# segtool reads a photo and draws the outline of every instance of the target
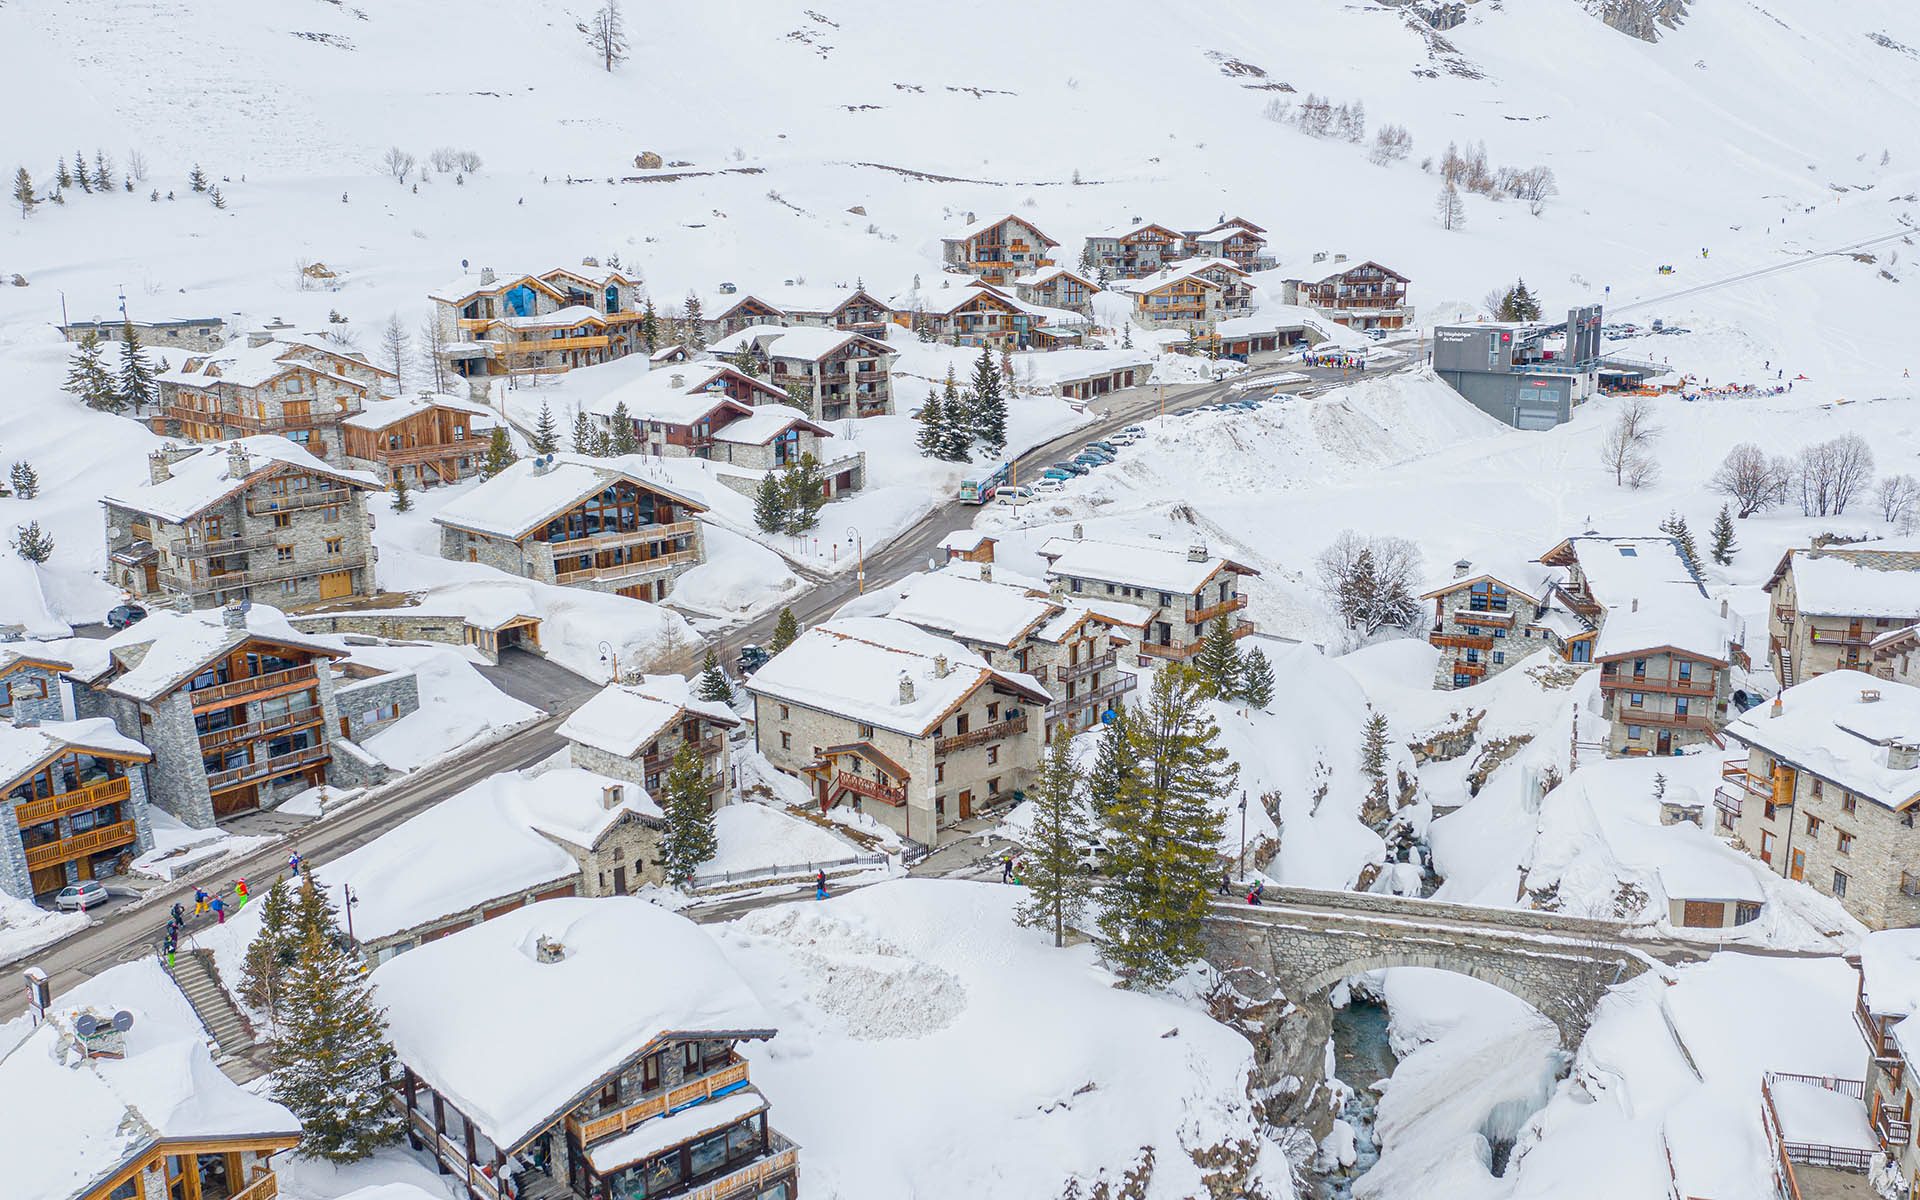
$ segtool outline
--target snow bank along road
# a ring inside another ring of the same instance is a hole
[[[549,701],[549,680],[542,678],[540,692],[522,697],[550,711],[546,718],[446,765],[429,767],[341,813],[302,827],[298,840],[303,859],[320,865],[364,844],[421,811],[492,774],[527,767],[564,747],[555,730],[592,688],[569,700]],[[13,966],[37,966],[48,974],[56,994],[114,965],[154,952],[173,902],[191,895],[194,881],[173,889],[154,891],[140,908],[108,911],[97,924]],[[1168,388],[1163,400],[1156,388],[1144,387],[1111,393],[1093,403],[1100,419],[1024,453],[1018,460],[1018,471],[1031,477],[1066,450],[1158,413],[1182,411],[1232,395],[1232,380]],[[923,567],[947,533],[970,526],[977,510],[952,501],[938,508],[866,559],[869,584],[881,587]],[[220,879],[248,878],[256,894],[286,869],[287,841],[277,839],[254,853],[220,864]],[[856,594],[858,580],[842,575],[822,581],[791,603],[803,626],[821,619]],[[776,612],[711,640],[723,663],[731,660],[742,645],[770,640]],[[2,991],[0,1019],[22,1012],[25,1000],[12,989]],[[690,646],[685,663],[661,665],[689,669],[704,655],[705,644]],[[497,685],[518,694],[498,673],[488,672]],[[784,902],[787,896],[773,896],[762,903]]]

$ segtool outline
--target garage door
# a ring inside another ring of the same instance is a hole
[[[323,599],[328,599],[349,596],[352,591],[352,575],[350,570],[323,574],[318,579],[319,596]]]
[[[1545,430],[1555,428],[1560,423],[1558,403],[1542,404],[1527,404],[1524,400],[1516,406],[1514,427],[1525,430]]]
[[[1682,924],[1686,927],[1705,928],[1717,928],[1722,926],[1724,919],[1724,906],[1720,902],[1691,900],[1684,903],[1683,918]]]

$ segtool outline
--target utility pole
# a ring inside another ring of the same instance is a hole
[[[357,946],[357,938],[354,933],[352,915],[354,906],[357,902],[358,898],[348,883],[343,883],[344,906],[348,929],[349,941]]]
[[[1248,799],[1246,790],[1243,788],[1239,803],[1240,823],[1240,844],[1238,861],[1241,878],[1244,879],[1246,871],[1245,849],[1246,839],[1246,820]]]

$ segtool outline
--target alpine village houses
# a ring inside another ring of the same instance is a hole
[[[1052,697],[1032,675],[996,669],[957,641],[886,616],[833,619],[809,629],[751,676],[745,686],[754,700],[756,746],[776,768],[807,781],[821,812],[843,804],[876,819],[909,840],[938,847],[947,828],[990,806],[1013,802],[1038,765],[1044,747],[1042,714]]]
[[[1434,603],[1434,617],[1426,640],[1442,652],[1436,667],[1434,687],[1444,690],[1468,687],[1499,673],[1537,649],[1545,648],[1546,570],[1535,564],[1484,564],[1462,559],[1454,564],[1452,577],[1419,597]]]
[[[1217,258],[1229,261],[1245,273],[1268,269],[1275,265],[1266,252],[1265,229],[1241,217],[1225,218],[1208,229],[1179,231],[1157,223],[1139,223],[1086,238],[1081,266],[1102,280],[1144,278],[1187,258]]]
[[[376,999],[384,1008],[400,1069],[392,1101],[405,1116],[408,1145],[430,1159],[467,1200],[796,1200],[798,1147],[771,1127],[768,1099],[753,1085],[740,1043],[770,1039],[776,1033],[755,994],[701,926],[638,898],[553,899],[520,908],[392,958],[371,973]],[[448,995],[484,996],[486,1003],[447,1004]]]
[[[187,447],[165,446],[149,454],[149,479],[143,484],[120,489],[103,497],[110,581],[149,604],[171,597],[186,597],[194,607],[210,607],[232,600],[257,600],[281,607],[295,607],[375,594],[375,557],[365,496],[381,484],[368,473],[329,465],[283,437],[261,435],[236,440],[224,446]]]
[[[1187,259],[1167,265],[1153,275],[1117,283],[1112,290],[1133,296],[1133,319],[1147,325],[1178,325],[1191,331],[1211,333],[1218,322],[1226,317],[1248,313],[1252,305],[1252,289],[1245,272],[1225,259]]]
[[[118,860],[153,848],[143,765],[152,757],[147,747],[120,732],[110,720],[98,717],[73,721],[0,722],[0,784],[8,801],[0,814],[0,892],[23,899],[46,898],[72,883],[118,874]],[[56,689],[52,704],[60,706]]]
[[[1097,607],[1103,602],[1117,602],[1145,609],[1144,635],[1137,648],[1141,656],[1180,661],[1190,659],[1202,646],[1209,624],[1225,616],[1236,639],[1251,635],[1256,625],[1238,614],[1247,607],[1247,596],[1239,591],[1239,579],[1260,574],[1253,567],[1213,554],[1198,540],[1183,550],[1147,543],[1125,543],[1084,538],[1076,525],[1072,537],[1049,539],[1038,552],[1049,564],[1045,575],[1056,598],[1085,601]]]
[[[570,760],[575,766],[631,783],[651,795],[662,794],[667,773],[683,745],[692,747],[699,760],[710,807],[723,806],[732,794],[732,773],[729,735],[743,723],[726,704],[698,699],[688,678],[672,675],[635,675],[603,689],[570,714],[557,732],[568,741]]]
[[[557,453],[520,460],[443,508],[433,519],[441,528],[441,553],[446,559],[484,563],[512,575],[652,601],[666,598],[676,578],[704,561],[704,540],[698,516],[707,510],[698,501],[587,455]]]
[[[271,330],[251,333],[244,340],[209,353],[190,355],[179,368],[157,374],[158,406],[148,420],[154,433],[201,443],[228,441],[253,435],[276,433],[322,461],[337,466],[346,464],[340,425],[394,382],[393,372],[370,363],[364,355],[310,335],[285,335]]]
[[[435,306],[434,322],[444,340],[440,352],[453,372],[468,378],[528,373],[549,374],[608,361],[645,348],[639,331],[644,314],[641,286],[619,271],[584,266],[580,269],[556,268],[539,275],[499,275],[487,268],[428,294]]]
[[[766,380],[786,393],[790,402],[821,421],[889,415],[893,410],[890,367],[896,356],[883,341],[867,335],[832,329],[760,325],[749,327],[711,346],[712,353],[730,358],[743,352],[763,370]]]
[[[1901,675],[1879,650],[1889,648],[1901,632],[1920,623],[1920,552],[1845,545],[1787,550],[1765,586],[1769,596],[1769,645],[1774,673],[1781,687],[1790,687],[1830,671],[1846,669],[1895,678]]]
[[[943,239],[943,262],[948,271],[975,276],[997,286],[1011,286],[1018,277],[1055,264],[1048,252],[1060,244],[1020,217],[1009,215],[977,222],[953,237]]]
[[[848,288],[788,283],[747,293],[730,284],[722,284],[719,293],[701,300],[703,330],[709,345],[755,326],[833,329],[884,341],[884,333],[893,316],[890,306],[860,286]]]
[[[430,393],[417,396],[368,401],[360,412],[341,422],[347,465],[370,472],[386,486],[401,477],[417,489],[456,482],[476,475],[487,453],[490,432],[499,422],[490,409],[457,396]]]
[[[1343,269],[1316,281],[1290,279],[1283,281],[1283,301],[1288,304],[1308,306],[1330,321],[1355,329],[1402,329],[1413,320],[1414,310],[1407,302],[1408,278],[1370,259]]]

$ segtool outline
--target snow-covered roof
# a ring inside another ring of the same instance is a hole
[[[1491,581],[1537,604],[1545,600],[1548,593],[1547,582],[1553,571],[1536,561],[1502,547],[1497,547],[1489,551],[1476,551],[1430,577],[1420,599],[1430,599],[1462,589],[1481,581]]]
[[[440,920],[494,899],[578,875],[578,862],[559,842],[587,848],[626,813],[655,821],[663,816],[657,804],[638,786],[568,766],[538,772],[514,771],[488,776],[337,859],[314,869],[328,887],[349,884],[359,899],[353,911],[357,935],[372,942]],[[620,802],[610,810],[605,803],[608,787],[620,787]]]
[[[1221,242],[1239,236],[1264,243],[1266,239],[1258,232],[1244,224],[1236,221],[1231,221],[1206,230],[1187,234],[1188,239],[1194,243]]]
[[[1059,278],[1066,277],[1081,283],[1096,292],[1102,290],[1097,282],[1076,271],[1062,265],[1053,265],[1015,278],[1013,282],[1015,286],[1037,287],[1045,285]]]
[[[295,366],[303,366],[362,389],[366,384],[340,376],[331,367],[315,364],[313,358],[332,359],[336,365],[349,360],[353,368],[391,379],[392,372],[339,345],[330,344],[316,334],[280,334],[255,346],[242,338],[213,351],[185,356],[180,368],[157,374],[158,381],[200,388],[220,383],[255,388]]]
[[[696,512],[705,512],[705,505],[698,499],[616,467],[617,461],[564,452],[555,452],[552,464],[544,471],[538,470],[534,458],[524,458],[441,509],[433,520],[452,527],[518,540],[559,514],[621,480],[653,492],[668,496]]]
[[[1889,748],[1895,745],[1920,746],[1920,688],[1841,669],[1813,677],[1780,693],[1778,716],[1770,704],[1751,709],[1725,729],[1726,735],[1887,807],[1901,810],[1920,798],[1920,768],[1889,767]]]
[[[583,324],[605,324],[605,317],[595,308],[583,305],[570,305],[550,312],[497,318],[494,324],[517,330],[529,330],[572,327]],[[523,349],[538,350],[538,340],[524,343]]]
[[[75,668],[71,657],[46,652],[40,648],[40,643],[22,642],[10,644],[0,644],[0,676],[4,676],[18,667],[36,665],[61,673],[69,672]]]
[[[1229,339],[1287,331],[1302,330],[1317,324],[1311,310],[1297,306],[1273,305],[1247,315],[1224,318],[1215,322],[1214,331],[1219,338]]]
[[[96,1193],[111,1175],[159,1143],[251,1138],[287,1145],[299,1134],[299,1123],[286,1108],[230,1081],[214,1064],[204,1028],[180,991],[155,960],[148,956],[103,972],[54,999],[45,1023],[28,1032],[24,1016],[0,1031],[0,1044],[12,1046],[0,1059],[0,1094],[11,1098],[6,1121],[0,1121],[0,1161],[6,1162],[6,1194],[32,1200],[63,1200]],[[73,1025],[74,1015],[89,1009],[104,1017],[123,1010],[133,1015],[122,1058],[80,1057]]]
[[[860,287],[825,285],[786,284],[753,289],[751,296],[787,315],[825,315],[834,312],[860,297],[884,307],[876,296]],[[722,303],[706,308],[708,312],[720,313],[732,305]],[[736,295],[723,297],[722,301],[736,301],[743,297]]]
[[[896,619],[967,641],[999,647],[1011,647],[1060,611],[1060,605],[1017,589],[940,572],[910,576],[900,584],[901,594],[889,615]]]
[[[1168,234],[1176,240],[1184,238],[1184,234],[1172,227],[1154,222],[1146,222],[1111,228],[1088,236],[1094,239],[1107,240],[1120,240],[1141,232],[1156,229]]]
[[[374,971],[372,978],[398,1057],[504,1149],[513,1150],[556,1120],[589,1089],[665,1034],[772,1034],[769,1014],[705,929],[659,906],[630,896],[593,899],[557,899],[526,906],[396,957]],[[565,948],[558,962],[539,962],[537,946],[543,936]]]
[[[170,478],[156,484],[146,480],[108,492],[102,500],[177,524],[238,493],[271,474],[292,470],[317,475],[350,487],[377,491],[382,485],[371,473],[331,466],[285,438],[277,435],[256,435],[236,440],[245,448],[250,463],[246,473],[236,478],[231,473],[230,442],[199,447],[170,463]]]
[[[617,406],[623,404],[632,419],[660,421],[671,424],[690,424],[721,406],[751,407],[755,403],[791,403],[785,390],[740,372],[723,362],[709,361],[669,365],[654,369],[610,389],[586,402],[586,410],[597,416],[611,418]],[[721,379],[750,388],[757,401],[734,400],[720,386]]]
[[[977,688],[991,684],[1022,694],[1039,704],[1047,701],[1047,691],[1030,675],[1000,672],[955,640],[925,631],[904,621],[881,617],[849,617],[826,622],[809,629],[750,678],[748,691],[917,737],[926,735]],[[909,698],[901,698],[903,680],[911,684]]]
[[[1211,287],[1223,287],[1225,282],[1215,276],[1227,275],[1244,279],[1247,273],[1237,265],[1226,259],[1207,257],[1197,257],[1170,262],[1153,274],[1139,278],[1116,281],[1111,286],[1111,290],[1132,294],[1150,293],[1186,280],[1194,280]]]
[[[167,694],[194,676],[208,663],[253,638],[330,657],[344,657],[345,651],[293,629],[279,609],[255,602],[247,607],[244,627],[227,626],[223,609],[209,609],[183,613],[170,610],[154,611],[138,623],[116,632],[102,643],[116,662],[127,667],[103,686],[106,691],[140,701],[150,701]]]
[[[1655,868],[1659,882],[1669,899],[1763,902],[1764,891],[1751,865],[1723,854],[1693,853],[1673,856]]]
[[[489,428],[500,422],[490,408],[450,393],[436,393],[394,398],[369,399],[364,402],[362,411],[346,418],[341,424],[349,427],[373,431],[382,430],[419,413],[438,408],[468,413],[484,419],[470,423],[474,429]]]
[[[1151,370],[1154,358],[1150,351],[1137,349],[1071,347],[1052,351],[1015,355],[1016,370],[1020,379],[1046,385],[1068,383],[1107,376],[1130,369],[1143,372]],[[1145,376],[1136,376],[1136,382],[1144,382]]]
[[[1898,928],[1868,932],[1858,945],[1863,997],[1867,1011],[1876,1016],[1908,1017],[1920,1010],[1920,928]]]
[[[5,790],[52,758],[71,749],[127,757],[147,762],[152,756],[145,745],[120,733],[110,718],[89,718],[74,721],[48,722],[24,727],[11,722],[0,722],[0,792]]]
[[[728,729],[740,724],[740,719],[723,703],[698,699],[689,680],[675,675],[644,676],[638,683],[610,684],[575,710],[558,730],[561,737],[623,757],[632,758],[686,714],[696,715]]]
[[[819,437],[833,437],[831,430],[813,421],[804,410],[789,404],[763,404],[755,407],[749,415],[730,422],[716,430],[713,435],[715,440],[744,445],[764,445],[797,424]]]
[[[1667,537],[1608,537],[1585,535],[1567,539],[1594,599],[1607,610],[1594,648],[1597,660],[1624,656],[1666,646],[1718,662],[1728,662],[1736,628],[1711,600],[1674,539]]]
[[[598,1143],[588,1149],[587,1155],[595,1171],[604,1174],[704,1136],[769,1108],[765,1097],[757,1091],[743,1090],[646,1120],[619,1137]]]
[[[990,231],[1003,223],[1011,221],[1024,226],[1038,237],[1045,245],[1052,246],[1060,244],[1023,218],[1009,214],[979,220],[951,237],[943,240],[952,241],[970,240]]]
[[[1157,591],[1194,594],[1222,569],[1253,576],[1260,572],[1201,547],[1197,556],[1189,548],[1149,543],[1136,543],[1055,537],[1045,542],[1038,553],[1049,561],[1048,577],[1089,579],[1135,586]]]
[[[970,553],[976,551],[983,544],[993,543],[998,540],[985,531],[974,529],[959,529],[946,534],[938,544],[938,548],[954,553]]]
[[[717,342],[709,348],[713,353],[724,356],[735,354],[744,345],[756,346],[770,358],[818,361],[856,341],[879,355],[891,352],[885,343],[860,333],[822,326],[784,326],[760,324],[748,327]]]
[[[1799,550],[1791,551],[1790,569],[1793,580],[1795,608],[1808,615],[1911,619],[1920,615],[1920,552],[1878,550]]]
[[[950,314],[973,302],[979,301],[1014,312],[1025,312],[1028,307],[1015,298],[991,287],[962,286],[921,291],[909,304],[916,311],[937,314]],[[909,307],[907,303],[898,307]]]

